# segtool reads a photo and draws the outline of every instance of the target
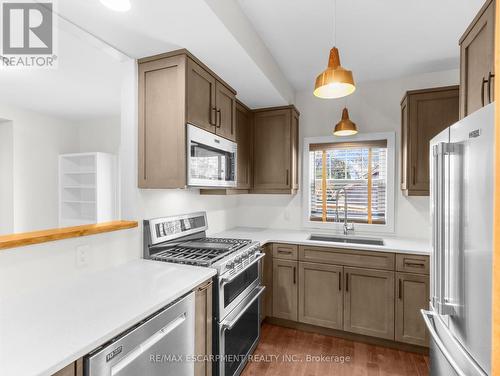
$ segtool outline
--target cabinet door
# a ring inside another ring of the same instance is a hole
[[[299,262],[299,303],[298,317],[300,322],[336,329],[343,329],[342,319],[343,315],[342,268],[341,266]]]
[[[409,140],[408,117],[408,97],[406,96],[401,103],[401,161],[401,166],[400,187],[402,191],[407,191],[408,187],[409,165]]]
[[[494,54],[495,20],[495,1],[489,1],[489,4],[461,41],[460,46],[461,55],[460,74],[460,119],[479,109],[494,100],[493,96],[494,90],[490,75],[494,73]]]
[[[254,189],[286,189],[291,187],[291,111],[287,109],[256,112],[254,120]]]
[[[298,262],[278,259],[273,259],[273,317],[297,321],[298,316],[297,295],[297,274]]]
[[[139,78],[139,133],[138,152],[139,156],[138,183],[140,188],[184,188],[186,184],[185,103],[185,78],[186,60],[185,56],[175,56],[170,58],[166,58],[139,64],[138,70]]]
[[[376,337],[394,340],[394,272],[344,267],[345,278],[344,299],[344,330],[355,333]]]
[[[453,87],[448,90],[444,90],[424,92],[409,95],[409,141],[410,163],[411,169],[409,172],[408,190],[410,195],[424,195],[428,196],[430,191],[429,148],[429,141],[435,136],[459,119],[459,92],[458,87]]]
[[[212,282],[210,281],[197,289],[195,292],[195,354],[208,357],[212,355],[212,319],[213,315],[212,308]],[[195,362],[194,367],[195,369],[194,376],[208,376],[212,375],[212,367],[211,362],[207,361],[200,362]]]
[[[209,131],[215,134],[216,116],[216,80],[213,76],[194,61],[189,58],[187,60],[187,87],[186,110],[187,122]]]
[[[53,376],[83,376],[83,359],[81,358],[76,361],[70,364],[52,375]]]
[[[396,329],[395,338],[397,341],[424,346],[428,346],[428,342],[427,333],[423,319],[420,313],[420,309],[428,309],[429,295],[429,276],[404,273],[396,273],[397,285],[396,314]]]
[[[220,82],[216,82],[216,105],[217,109],[216,124],[216,133],[222,137],[235,141],[236,101],[235,94]]]
[[[250,112],[241,105],[237,104],[236,109],[236,117],[235,132],[237,147],[237,188],[242,189],[250,189],[252,177],[251,174],[252,170],[251,166],[252,152],[252,117]]]
[[[291,141],[291,160],[292,165],[291,170],[292,189],[298,189],[299,185],[298,166],[299,162],[299,150],[298,152],[299,144],[299,115],[293,110],[292,118]]]

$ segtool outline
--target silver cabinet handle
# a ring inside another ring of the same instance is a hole
[[[220,281],[222,285],[226,284],[232,281],[237,277],[239,276],[242,271],[246,270],[256,263],[262,259],[266,255],[263,253],[258,253],[252,262],[242,269],[241,270],[237,270],[238,273],[236,273],[230,276],[226,277],[222,277]]]
[[[232,321],[222,323],[222,326],[223,330],[229,330],[233,329],[233,328],[239,320],[246,312],[249,307],[260,297],[265,290],[266,288],[265,286],[262,286],[258,287],[258,291],[259,290],[256,294],[251,300]]]
[[[441,352],[452,367],[459,376],[470,376],[465,373],[456,362],[451,355],[442,341],[435,329],[435,325],[434,321],[437,314],[434,312],[421,309],[421,313],[427,328],[432,338]],[[487,375],[461,346],[460,344],[456,343],[457,348],[460,349],[461,354],[476,370],[478,375],[483,376],[487,376]]]

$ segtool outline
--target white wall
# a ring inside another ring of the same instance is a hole
[[[9,234],[13,232],[14,219],[13,196],[13,135],[12,122],[0,120],[0,235]]]
[[[7,184],[2,184],[2,189],[6,189],[12,184],[12,193],[0,192],[0,200],[5,200],[9,196],[13,207],[9,216],[13,219],[10,231],[4,233],[32,231],[58,227],[58,154],[69,153],[98,151],[112,153],[118,156],[120,144],[120,117],[109,117],[84,121],[76,123],[60,118],[48,116],[31,111],[5,105],[0,107],[0,118],[9,119],[8,123],[1,123],[2,130],[1,139],[6,140],[8,136],[8,128],[6,124],[11,124],[11,148],[2,147],[2,160],[10,151],[13,167],[12,178],[5,180]],[[1,216],[7,218],[9,211],[4,211]],[[3,227],[0,223],[0,234]]]
[[[0,301],[12,295],[35,289],[43,290],[53,285],[58,286],[63,282],[70,282],[72,278],[85,274],[89,274],[119,265],[128,261],[139,258],[141,254],[141,248],[135,245],[140,244],[139,230],[131,229],[83,237],[74,238],[5,250],[0,253]],[[88,246],[87,255],[88,264],[83,267],[77,266],[76,248],[82,246]]]
[[[68,121],[5,105],[0,105],[0,117],[11,120],[13,129],[13,195],[14,217],[13,232],[23,232],[58,227],[58,154],[78,151],[78,134]]]
[[[120,136],[121,132],[120,127],[120,116],[100,118],[75,123],[78,128],[79,152],[99,152],[110,153],[115,155],[119,155],[120,143]]]
[[[301,113],[300,124],[300,140],[306,137],[331,135],[334,125],[340,120],[342,107],[347,104],[350,113],[350,117],[357,125],[360,132],[384,132],[391,131],[396,132],[396,175],[395,236],[428,239],[430,235],[429,208],[429,197],[404,197],[399,189],[400,173],[399,167],[400,129],[400,102],[405,92],[409,90],[458,84],[459,78],[459,70],[452,70],[383,81],[363,83],[358,85],[355,93],[346,99],[336,100],[324,100],[315,98],[312,94],[312,90],[298,93],[296,106]],[[250,226],[288,228],[296,229],[301,228],[302,198],[301,192],[294,197],[286,196],[266,196],[252,195],[239,197],[238,207],[239,213],[245,213],[238,216],[238,226]]]

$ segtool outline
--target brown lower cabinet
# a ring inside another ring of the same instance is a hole
[[[81,358],[76,361],[72,363],[60,370],[51,376],[83,376],[83,359]]]
[[[344,330],[355,333],[387,339],[394,339],[394,272],[388,271],[344,267],[345,278],[344,311]]]
[[[300,322],[336,329],[343,329],[343,293],[342,288],[343,270],[342,266],[299,262],[299,307],[298,318]]]
[[[429,300],[429,277],[424,275],[405,273],[396,273],[397,288],[395,338],[397,341],[409,343],[417,345],[426,346],[428,341],[428,334],[424,323],[420,314],[420,309],[427,309]]]
[[[421,346],[428,346],[428,336],[419,310],[428,306],[429,292],[429,257],[422,255],[412,255],[311,246],[299,246],[292,244],[275,243],[265,246],[266,257],[263,269],[263,283],[273,294],[266,297],[267,308],[272,301],[272,310],[266,309],[265,316],[294,321],[319,327],[340,330],[348,332]]]
[[[298,261],[285,260],[274,258],[273,261],[273,317],[296,321],[298,318],[298,297],[297,293],[298,289],[297,280]]]
[[[194,376],[212,376],[212,367],[211,362],[208,361],[208,356],[212,355],[212,332],[213,328],[212,315],[212,280],[198,287],[195,291],[195,352],[198,356],[202,355],[207,357],[207,361],[203,362],[195,362],[195,369]]]

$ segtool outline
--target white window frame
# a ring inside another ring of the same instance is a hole
[[[394,233],[395,207],[395,187],[396,189],[395,170],[396,165],[395,156],[395,132],[379,132],[375,133],[368,133],[358,134],[354,136],[341,138],[334,136],[312,137],[303,138],[303,161],[302,165],[303,177],[302,181],[303,193],[302,197],[303,219],[303,227],[324,230],[333,230],[339,232],[343,232],[343,223],[310,221],[310,171],[309,150],[310,144],[346,142],[354,142],[380,140],[387,140],[387,155],[386,216],[386,224],[366,224],[354,223],[354,233],[364,233],[368,234],[373,233]]]

